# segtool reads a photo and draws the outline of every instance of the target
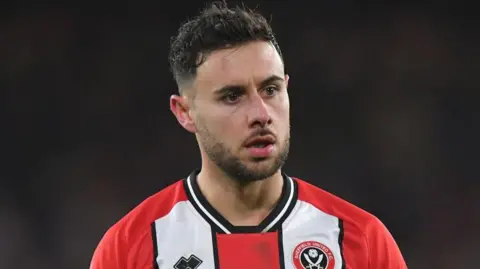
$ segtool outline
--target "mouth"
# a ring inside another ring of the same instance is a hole
[[[275,143],[275,140],[273,136],[270,135],[264,136],[254,138],[246,142],[245,147],[250,148],[265,148]]]

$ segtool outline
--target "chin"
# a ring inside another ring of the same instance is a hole
[[[260,157],[252,157],[250,156],[244,163],[246,166],[251,167],[262,167],[267,168],[265,167],[273,166],[277,157],[276,156]]]
[[[254,178],[259,178],[263,179],[268,178],[272,176],[279,171],[279,168],[275,167],[273,162],[272,162],[267,159],[263,159],[265,160],[257,160],[252,164],[253,163],[247,164],[245,166],[246,170],[248,170],[248,174],[255,175]]]

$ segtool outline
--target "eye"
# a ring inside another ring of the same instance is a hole
[[[278,89],[277,87],[272,85],[273,86],[269,86],[265,87],[263,91],[264,91],[267,96],[273,96],[277,93]]]
[[[240,99],[241,95],[241,94],[233,92],[231,93],[229,93],[222,98],[223,100],[224,101],[228,103],[234,103],[238,101]]]

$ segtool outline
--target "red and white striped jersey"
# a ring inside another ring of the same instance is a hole
[[[302,269],[403,269],[407,267],[398,246],[389,232],[379,219],[354,205],[302,180],[284,175],[284,183],[280,201],[268,217],[258,226],[241,227],[232,225],[210,205],[200,191],[196,179],[196,171],[187,178],[173,184],[150,197],[139,205],[108,230],[100,242],[94,253],[90,269],[254,269],[259,268]]]

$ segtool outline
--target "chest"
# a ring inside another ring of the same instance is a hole
[[[309,208],[299,204],[289,217],[278,230],[262,233],[243,233],[227,234],[222,232],[201,219],[193,216],[184,221],[178,220],[174,222],[156,222],[156,244],[155,259],[159,269],[242,269],[271,268],[294,269],[342,269],[342,257],[341,230],[338,219],[332,216],[319,214]]]

